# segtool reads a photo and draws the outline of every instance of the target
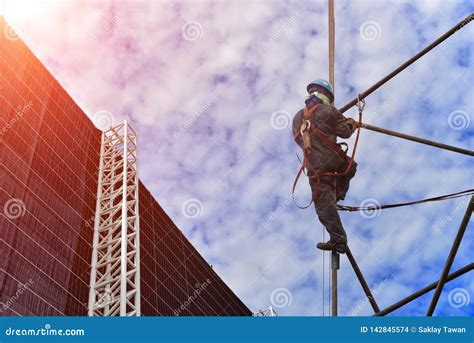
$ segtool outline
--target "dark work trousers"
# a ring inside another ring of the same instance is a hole
[[[321,223],[327,230],[330,236],[330,242],[335,243],[347,243],[347,236],[338,213],[337,206],[336,207],[337,200],[344,199],[349,187],[350,180],[355,175],[357,165],[355,161],[350,171],[347,175],[339,177],[321,177],[321,179],[317,195],[314,201],[316,212]],[[316,183],[310,179],[310,185],[314,195]],[[309,177],[312,173],[308,172]]]

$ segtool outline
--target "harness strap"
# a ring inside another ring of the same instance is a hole
[[[318,129],[316,127],[312,126],[310,129],[314,135],[328,146],[340,156],[343,158],[347,157],[346,151],[343,150],[340,145],[337,144],[332,141]]]
[[[311,124],[309,128],[314,135],[326,145],[334,151],[344,159],[347,155],[346,151],[342,149],[340,145],[332,141],[320,130],[312,122],[312,114],[320,104],[317,104],[309,109],[305,107],[303,110],[303,116],[305,120],[309,120]],[[301,136],[301,132],[297,131],[294,135],[295,140]],[[346,143],[340,143],[344,145],[348,148]]]
[[[359,113],[357,133],[351,158],[349,158],[349,162],[346,168],[342,173],[334,172],[327,172],[319,173],[308,161],[308,157],[311,151],[311,148],[304,149],[304,157],[292,187],[292,198],[298,208],[305,209],[309,207],[317,197],[321,181],[321,177],[333,177],[344,176],[351,170],[354,160],[359,138],[362,119],[363,105],[366,103],[359,99],[358,110],[359,108]],[[311,171],[312,175],[307,177],[317,183],[313,188],[311,200],[308,205],[304,206],[298,205],[294,197],[297,183],[305,168],[310,171]],[[325,135],[313,125],[311,125],[310,129],[312,133],[337,153],[344,159],[347,157],[347,153],[341,147],[341,146],[333,142]],[[309,109],[305,108],[303,110],[303,115],[305,120],[311,120],[312,113],[320,105],[318,104]],[[301,135],[301,132],[297,132],[294,136],[295,140]],[[343,143],[346,147],[347,150],[347,144]]]

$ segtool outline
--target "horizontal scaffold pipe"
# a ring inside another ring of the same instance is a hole
[[[470,23],[474,18],[474,14],[471,14],[464,19],[452,28],[429,45],[412,57],[389,74],[365,91],[358,96],[361,100],[365,98],[383,85],[399,73],[405,69],[416,61],[434,48],[452,35],[459,30]],[[341,112],[345,112],[352,107],[357,104],[358,98],[356,97],[340,109]]]
[[[470,156],[474,156],[474,151],[445,144],[414,136],[387,129],[374,126],[368,124],[362,123],[361,126],[362,128],[403,139],[430,146],[450,151]]]
[[[375,314],[375,316],[384,316],[398,309],[412,301],[433,290],[438,286],[439,279],[416,292],[408,296],[394,304],[390,306]],[[473,270],[474,268],[474,263],[471,263],[459,269],[452,273],[447,277],[446,282],[448,282]]]

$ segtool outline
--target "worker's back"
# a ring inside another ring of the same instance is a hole
[[[346,123],[345,118],[335,107],[331,105],[319,104],[313,112],[311,118],[311,125],[315,125],[331,142],[337,143],[337,136],[344,138],[350,137],[352,131]],[[339,155],[329,146],[311,134],[312,146],[311,152],[309,156],[309,163],[315,168],[322,171],[338,171],[344,166],[344,159]],[[304,120],[304,111],[300,110],[296,114],[293,120],[293,132],[296,136],[299,132]],[[303,148],[302,136],[298,136],[296,139],[297,144]]]

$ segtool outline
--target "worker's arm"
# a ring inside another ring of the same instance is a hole
[[[355,122],[352,118],[348,118],[344,117],[342,113],[336,108],[332,107],[333,116],[335,119],[334,123],[335,121],[334,131],[336,135],[342,138],[349,138],[352,134],[354,131],[356,127],[356,123]]]

